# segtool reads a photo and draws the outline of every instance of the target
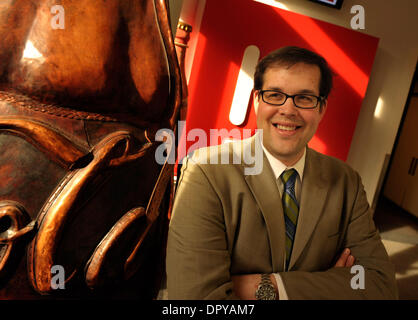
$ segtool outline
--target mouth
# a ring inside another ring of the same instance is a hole
[[[302,127],[302,126],[294,124],[284,123],[272,123],[272,125],[280,131],[282,132],[291,133],[295,132]]]

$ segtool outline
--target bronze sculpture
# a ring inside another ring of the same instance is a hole
[[[17,0],[0,3],[0,299],[35,299],[47,295],[78,297],[155,298],[163,275],[165,243],[171,194],[172,164],[159,165],[155,160],[155,150],[161,142],[155,140],[155,134],[160,127],[174,130],[182,98],[181,78],[168,16],[168,6],[165,0],[58,0]],[[65,273],[65,290],[54,289],[54,266],[61,266]],[[52,24],[61,19],[58,29]],[[50,10],[58,4],[61,11]]]

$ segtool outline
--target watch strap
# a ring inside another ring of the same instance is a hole
[[[255,295],[258,300],[275,300],[277,296],[277,293],[275,288],[270,278],[270,274],[261,274],[261,281],[256,291]]]

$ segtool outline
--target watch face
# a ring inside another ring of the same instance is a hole
[[[256,299],[261,300],[275,300],[276,298],[276,294],[275,290],[273,286],[269,284],[261,284],[258,288],[255,295]]]

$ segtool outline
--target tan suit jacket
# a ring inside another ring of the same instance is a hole
[[[245,163],[235,164],[201,164],[205,153],[195,152],[192,158],[184,161],[176,195],[169,231],[167,250],[167,287],[169,299],[237,299],[233,292],[231,275],[258,273],[280,273],[289,299],[396,299],[398,295],[393,269],[374,223],[359,175],[342,161],[321,154],[308,148],[306,158],[301,194],[299,215],[293,250],[288,271],[284,273],[285,249],[285,226],[280,194],[271,168],[264,154],[262,172],[257,175],[244,175]],[[350,274],[350,268],[334,268],[334,264],[345,247],[349,247],[356,259],[355,263],[365,268],[365,289],[354,290],[351,286],[352,278],[358,274]],[[242,142],[244,151],[256,142],[253,137]],[[210,151],[220,154],[219,147],[210,147]]]

